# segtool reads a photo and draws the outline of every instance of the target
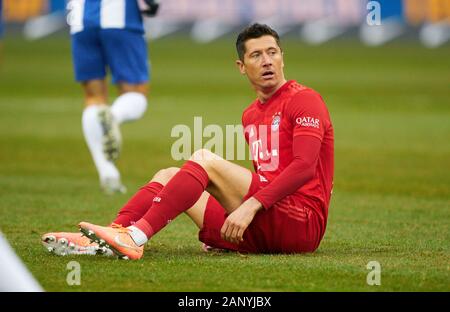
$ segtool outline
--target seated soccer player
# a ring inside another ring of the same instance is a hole
[[[249,253],[293,253],[312,252],[318,248],[325,232],[333,182],[334,160],[334,140],[333,129],[328,111],[320,95],[313,90],[284,77],[283,53],[278,34],[266,25],[254,24],[242,30],[237,39],[236,46],[239,58],[236,63],[241,74],[246,75],[258,98],[243,113],[242,120],[245,130],[245,136],[253,157],[254,172],[227,161],[207,150],[196,151],[180,169],[172,168],[159,171],[147,185],[140,189],[120,211],[117,217],[110,226],[100,226],[85,222],[79,223],[80,231],[94,242],[98,250],[109,251],[120,258],[139,259],[143,256],[143,245],[180,214],[185,212],[200,229],[199,238],[206,246]],[[66,239],[74,244],[73,250],[83,243],[80,234],[69,234],[77,236],[77,242]],[[43,236],[44,241],[50,236]]]

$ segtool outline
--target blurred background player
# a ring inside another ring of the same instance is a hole
[[[147,107],[147,94],[149,86],[149,67],[147,57],[147,47],[143,36],[144,32],[142,14],[153,16],[157,13],[158,5],[154,0],[139,1],[135,0],[71,0],[68,5],[69,13],[68,18],[72,41],[72,54],[76,80],[81,83],[85,96],[85,108],[82,114],[82,127],[85,139],[91,154],[99,175],[101,187],[105,193],[110,194],[118,192],[123,193],[127,190],[122,184],[120,173],[114,162],[119,158],[121,147],[121,136],[119,125],[125,122],[137,120],[142,117]],[[112,75],[112,82],[118,87],[119,97],[114,100],[111,106],[107,105],[108,99],[106,75],[108,68]]]

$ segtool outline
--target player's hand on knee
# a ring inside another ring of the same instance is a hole
[[[223,239],[232,243],[238,244],[243,241],[243,236],[245,231],[248,227],[256,214],[262,207],[261,203],[254,198],[250,198],[228,216],[223,225],[221,229],[221,235]]]
[[[238,220],[234,220],[234,216],[230,215],[225,222],[221,230],[221,233],[222,239],[232,243],[239,244],[242,240],[243,242],[243,234],[245,230],[248,227],[243,223],[239,222]]]

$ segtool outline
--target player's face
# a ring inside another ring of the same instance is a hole
[[[283,70],[284,65],[282,52],[274,37],[267,35],[259,38],[246,40],[245,44],[246,50],[243,61],[238,60],[237,62],[240,72],[246,75],[252,84],[258,89],[270,89],[279,87],[285,81]]]

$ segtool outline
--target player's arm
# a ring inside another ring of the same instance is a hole
[[[270,184],[256,193],[253,197],[260,202],[266,210],[282,199],[291,194],[292,194],[304,185],[314,177],[321,146],[321,140],[314,136],[304,135],[299,135],[293,138],[293,153],[294,159]]]
[[[296,191],[314,177],[322,141],[325,131],[328,126],[328,115],[325,104],[319,94],[312,90],[306,90],[298,93],[289,104],[286,108],[286,115],[290,120],[293,126],[293,161],[267,186],[258,192],[253,196],[261,203],[265,209],[268,209],[280,200]]]

